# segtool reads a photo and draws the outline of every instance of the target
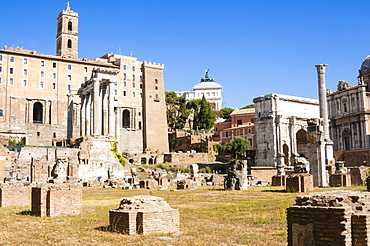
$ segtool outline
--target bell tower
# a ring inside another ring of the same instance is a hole
[[[56,48],[56,55],[67,58],[71,58],[78,59],[78,19],[79,17],[77,13],[70,9],[69,1],[67,4],[67,8],[60,13],[57,18],[57,25]]]

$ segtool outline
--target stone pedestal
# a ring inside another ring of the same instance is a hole
[[[290,174],[286,179],[286,188],[287,192],[305,192],[312,191],[313,189],[313,175],[306,173],[293,173],[295,174]]]
[[[316,245],[335,246],[369,245],[370,241],[370,218],[369,209],[370,199],[368,193],[349,191],[332,191],[328,192],[316,193],[297,197],[296,204],[287,209],[288,237],[288,246],[312,246]]]
[[[82,189],[78,186],[74,184],[44,184],[37,187],[32,187],[32,213],[37,216],[50,216],[50,217],[66,215],[76,215],[81,214],[82,210]]]
[[[177,209],[172,209],[163,198],[152,196],[136,196],[130,197],[122,198],[119,207],[116,209],[109,211],[110,228],[114,231],[130,235],[138,233],[142,234],[161,233],[169,233],[178,232],[180,227],[179,212]]]
[[[330,187],[340,187],[351,186],[351,176],[347,174],[334,174],[329,177],[329,183]]]
[[[272,182],[271,186],[285,186],[286,184],[286,175],[274,175],[276,176],[272,176]]]

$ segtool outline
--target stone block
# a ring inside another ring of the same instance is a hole
[[[76,215],[81,214],[82,210],[82,189],[78,186],[74,184],[44,184],[37,187],[32,187],[32,213],[37,216],[48,216],[52,217],[66,215]]]
[[[308,195],[298,196],[296,199],[296,204],[287,209],[288,237],[288,246],[312,246],[317,245],[340,246],[365,245],[369,245],[370,225],[370,215],[369,211],[370,205],[370,197],[369,193],[350,191],[332,191],[328,192],[314,193]]]
[[[290,174],[286,179],[286,188],[287,192],[305,192],[312,191],[313,189],[313,175],[305,173],[293,173],[295,174]]]
[[[272,176],[272,182],[271,186],[285,186],[286,184],[286,176],[284,175],[274,175],[276,176]]]
[[[26,206],[30,204],[30,188],[29,186],[25,186],[21,183],[2,183],[4,184],[0,184],[0,207],[21,206]]]
[[[351,176],[346,174],[334,174],[329,177],[329,183],[330,187],[340,187],[351,186]]]
[[[163,198],[152,196],[136,196],[132,197],[122,198],[119,207],[116,209],[109,211],[109,218],[111,230],[121,233],[132,235],[138,233],[142,234],[161,233],[169,233],[178,232],[180,226],[179,213],[177,209],[172,209]]]

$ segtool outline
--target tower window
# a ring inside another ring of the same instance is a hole
[[[44,89],[44,82],[42,81],[40,81],[40,86],[39,84],[40,89]]]
[[[158,84],[158,80],[156,79],[155,78],[155,83]]]
[[[132,75],[132,78],[134,82],[135,80],[135,75]]]
[[[0,56],[0,61],[4,60],[3,59],[3,56],[1,54]]]
[[[72,75],[68,75],[67,77],[69,82],[70,81],[72,80]]]
[[[41,71],[40,73],[40,77],[43,78],[44,76],[44,71]]]
[[[45,66],[45,62],[44,61],[40,61],[40,66],[44,67]]]
[[[27,87],[28,81],[27,83],[27,79],[23,79],[23,86],[26,87]]]
[[[88,68],[86,67],[84,67],[84,72],[87,73],[88,72]]]
[[[13,86],[14,84],[14,79],[13,78],[9,78],[9,85]]]
[[[135,71],[135,66],[133,66],[132,69],[132,71]]]
[[[123,65],[123,69],[126,70],[126,65]]]
[[[23,64],[27,65],[28,63],[28,59],[26,58],[24,58]]]
[[[0,109],[0,117],[4,116],[3,115],[3,111],[4,110]]]
[[[72,89],[71,84],[68,84],[67,86],[67,90],[71,90]]]
[[[28,70],[26,69],[24,69],[23,74],[25,76],[29,75],[28,74]]]
[[[35,104],[34,102],[33,109],[33,123],[36,124],[42,124],[43,122],[43,106],[40,102],[36,102]]]
[[[0,66],[0,73],[2,73],[2,66]]]
[[[132,88],[136,88],[136,83],[134,81],[132,84]]]
[[[56,83],[54,83],[56,82],[52,83],[52,89],[55,90],[56,88]]]
[[[70,20],[68,23],[68,31],[72,31],[72,23]]]
[[[0,84],[2,84],[2,77],[0,77]]]
[[[13,62],[15,61],[15,57],[13,56],[10,57],[10,62],[14,63]]]
[[[10,69],[9,73],[12,74],[14,74],[14,68],[10,68]]]
[[[57,77],[56,73],[54,73],[56,72],[52,73],[52,78],[55,80]]]
[[[123,96],[126,96],[127,95],[126,91],[123,91]]]
[[[68,39],[67,44],[67,48],[71,49],[72,47],[72,40],[70,39]]]
[[[132,92],[132,97],[135,98],[136,96],[136,92]]]
[[[85,83],[88,79],[85,75],[84,80]]]
[[[68,69],[68,70],[72,70],[72,65],[70,64],[67,65]]]
[[[53,62],[52,66],[54,67],[52,68],[56,68],[57,65],[56,62]]]
[[[126,73],[123,74],[124,79],[126,79]]]
[[[114,90],[114,94],[116,97],[118,93],[117,90]]]

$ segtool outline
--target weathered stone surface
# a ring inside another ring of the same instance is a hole
[[[336,173],[329,177],[329,183],[330,187],[340,187],[351,186],[351,176],[346,174]]]
[[[30,204],[30,188],[29,186],[25,186],[21,183],[2,183],[4,184],[0,184],[0,207],[19,206],[25,206]]]
[[[74,184],[43,184],[36,187],[32,187],[32,213],[37,216],[50,216],[50,217],[66,215],[76,215],[81,214],[82,210],[82,191],[81,187]]]
[[[136,196],[132,197],[128,197],[122,198],[119,207],[116,209],[109,211],[110,228],[115,231],[122,233],[131,235],[137,233],[143,234],[158,233],[165,233],[178,232],[180,227],[179,213],[177,209],[172,209],[169,205],[163,198],[152,196]]]
[[[305,246],[322,245],[335,246],[368,245],[370,232],[370,215],[369,211],[370,205],[370,194],[366,192],[344,191],[332,191],[328,192],[314,193],[308,195],[298,196],[296,199],[296,204],[287,209],[288,235],[288,246]]]
[[[236,190],[244,190],[248,189],[248,174],[246,161],[238,160],[237,159],[228,170],[227,172],[227,176],[225,179],[224,183],[224,187],[225,189]]]
[[[197,182],[190,179],[183,179],[185,180],[181,180],[177,181],[177,188],[178,190],[183,189],[196,189],[198,187],[198,183]]]
[[[288,177],[286,179],[286,188],[287,192],[305,192],[312,191],[313,189],[313,175],[306,173],[295,173],[288,175]]]
[[[271,186],[285,186],[286,184],[286,177],[288,176],[284,175],[276,175],[272,177],[272,181]]]

